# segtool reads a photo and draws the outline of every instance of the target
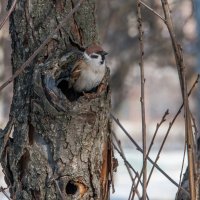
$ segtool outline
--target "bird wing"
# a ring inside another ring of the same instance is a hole
[[[84,60],[82,59],[80,59],[80,60],[76,62],[72,69],[69,82],[69,88],[71,88],[78,79],[80,77],[82,69],[87,67],[87,66]]]

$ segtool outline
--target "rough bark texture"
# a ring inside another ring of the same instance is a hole
[[[0,132],[1,152],[1,161],[4,171],[6,181],[10,188],[11,198],[19,200],[38,199],[108,199],[109,188],[108,179],[110,167],[109,166],[111,154],[109,137],[110,131],[109,113],[110,109],[110,94],[108,85],[101,95],[93,99],[88,99],[84,96],[80,96],[70,101],[62,87],[57,87],[57,81],[61,73],[66,70],[74,61],[68,53],[64,62],[60,60],[60,55],[71,48],[69,37],[84,47],[94,42],[98,41],[95,20],[95,0],[85,0],[77,12],[54,37],[49,44],[45,47],[43,51],[25,71],[14,80],[14,94],[10,116],[10,120],[5,129]],[[15,11],[12,15],[10,21],[10,31],[12,39],[12,63],[14,72],[23,64],[34,51],[56,27],[61,19],[68,14],[78,1],[74,0],[69,1],[61,0],[20,0],[17,4]],[[106,84],[109,77],[109,73],[107,69],[107,74],[104,79],[104,84]],[[12,128],[13,130],[13,138],[9,138]]]

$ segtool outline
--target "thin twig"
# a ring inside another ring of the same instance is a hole
[[[0,192],[1,192],[10,200],[12,200],[9,196],[5,191],[7,188],[0,187]]]
[[[10,83],[20,74],[23,72],[26,67],[28,67],[35,57],[39,54],[52,38],[62,27],[64,23],[66,23],[67,20],[72,17],[75,12],[77,11],[81,4],[84,0],[79,0],[79,1],[76,5],[71,11],[61,22],[56,28],[45,40],[35,51],[28,59],[28,60],[21,65],[17,71],[16,69],[16,71],[12,77],[11,77],[5,82],[0,86],[0,91],[2,90]]]
[[[180,113],[182,109],[184,104],[182,104],[178,110],[172,121],[169,124],[169,126],[164,138],[160,148],[157,155],[152,168],[148,178],[147,184],[147,186],[149,182],[152,174],[155,167],[155,165],[157,162],[159,158],[161,152],[163,148],[167,138],[174,123],[176,119]],[[197,77],[197,78],[191,88],[188,94],[188,96],[190,95],[195,86],[198,82],[199,78],[199,74]]]
[[[188,98],[190,96],[193,90],[199,81],[200,77],[200,74],[197,74],[197,77],[194,82],[189,92],[188,93]]]
[[[146,144],[147,137],[146,134],[146,128],[145,109],[145,88],[144,67],[144,62],[143,58],[144,54],[143,33],[142,22],[141,7],[140,0],[137,0],[137,17],[138,25],[139,39],[140,57],[139,65],[140,67],[140,71],[141,89],[141,95],[140,99],[141,105],[142,126],[142,136],[143,154],[143,190],[142,199],[145,200],[147,195],[146,193],[146,189],[147,183],[146,185],[147,179],[147,162],[146,158],[145,160],[147,151]]]
[[[190,196],[191,200],[195,200],[196,198],[196,194],[197,182],[195,182],[195,176],[197,169],[196,171],[195,164],[194,147],[193,134],[192,129],[190,112],[188,100],[187,89],[186,79],[185,72],[185,67],[182,54],[182,50],[179,44],[177,43],[174,30],[173,31],[173,26],[172,19],[170,13],[169,5],[168,0],[161,0],[165,18],[165,22],[168,29],[170,35],[176,63],[178,72],[181,89],[184,106],[185,126],[185,133],[187,144],[188,163],[189,175],[189,184]]]
[[[135,183],[132,182],[131,189],[130,193],[129,194],[128,200],[131,200],[131,197],[134,192],[135,194]],[[140,198],[139,197],[139,199],[140,199]]]
[[[169,127],[168,128],[167,133],[166,133],[160,148],[157,155],[152,168],[149,175],[147,182],[147,186],[148,185],[150,180],[155,167],[155,165],[157,162],[160,156],[160,152],[161,153],[167,138],[169,134],[175,120],[180,113],[181,110],[179,110],[179,111],[174,119],[174,121],[169,123]]]
[[[120,150],[123,157],[124,158],[126,159],[124,152],[122,148],[120,140],[118,139],[115,133],[115,132],[112,131],[112,135],[113,135],[116,142],[119,148],[119,150]],[[130,177],[132,181],[132,185],[135,186],[135,179],[134,179],[129,166],[126,162],[124,162]],[[140,199],[140,195],[138,190],[136,190],[136,194],[137,194],[139,199]],[[137,174],[138,176],[138,173]]]
[[[124,158],[126,158],[123,150],[121,145],[121,141],[119,140],[118,139],[115,133],[115,132],[112,131],[112,135],[113,135],[116,142],[123,157]],[[132,181],[134,182],[134,179],[129,167],[129,166],[125,161],[125,165],[129,174]]]
[[[181,183],[183,172],[184,165],[185,161],[186,149],[186,144],[185,142],[184,149],[183,157],[181,169],[179,182],[179,186],[178,190],[176,194],[176,200],[179,194]]]
[[[140,0],[140,3],[150,11],[157,16],[164,22],[165,22],[165,20],[162,16],[149,6],[147,4]]]
[[[143,150],[142,149],[138,144],[130,135],[124,127],[116,117],[111,113],[110,112],[110,116],[114,121],[121,129],[126,135],[130,140],[136,147],[139,152],[143,154]],[[175,181],[165,172],[156,164],[155,165],[155,166],[165,177],[177,187],[179,187],[179,184]],[[147,157],[148,161],[152,163],[150,164],[154,164],[154,162],[148,155]],[[189,194],[188,191],[186,191],[182,186],[181,188],[185,193]]]
[[[0,31],[4,25],[11,14],[15,8],[17,1],[18,0],[14,0],[11,7],[6,16],[2,21],[0,24]]]
[[[171,128],[177,117],[181,111],[181,110],[183,106],[183,104],[182,104],[174,118],[170,124],[166,135],[160,149],[160,153],[161,151],[161,150],[164,144],[168,134]],[[129,134],[128,136],[126,131],[122,126],[119,121],[115,118],[113,118],[115,122],[116,122],[129,138],[135,145],[140,152],[140,148],[138,144],[137,146],[137,143],[134,141],[133,140],[130,136]],[[189,97],[195,87],[199,80],[199,75],[197,75],[197,77],[190,90],[188,94]],[[183,188],[179,185],[178,184],[178,188],[182,190],[188,194],[188,192]],[[177,185],[171,178],[166,176],[169,180],[177,186]],[[157,166],[156,161],[153,165],[154,168],[155,166],[158,170]],[[149,160],[148,155],[149,151],[148,150],[147,157]],[[149,177],[148,181],[148,183],[150,179]],[[110,116],[114,117],[113,115]],[[160,155],[156,156],[159,157],[159,156]],[[166,175],[165,173],[164,175]]]
[[[114,148],[119,154],[124,161],[135,174],[137,177],[138,175],[138,173],[126,159],[121,152],[113,142],[112,143],[112,144]]]
[[[136,193],[137,188],[135,187],[135,183],[134,185],[132,184],[131,190],[129,194],[129,199],[127,200],[133,200]],[[138,176],[140,175],[136,176],[135,175],[135,180],[137,177],[139,180],[139,177]],[[147,195],[147,200],[149,200],[148,193]],[[143,186],[142,182],[141,185]],[[139,199],[141,199],[140,197]]]
[[[134,179],[137,177],[138,179],[139,175],[138,173],[132,166],[126,159],[121,152],[116,146],[113,141],[112,144],[114,148],[119,154],[124,161],[134,173],[135,174],[135,178]],[[140,183],[143,187],[143,184],[140,180]]]
[[[126,163],[130,169],[134,172],[135,176],[134,180],[137,176],[138,179],[139,175],[138,173],[126,159],[121,152],[114,143],[113,141],[112,144],[114,148],[118,153],[124,161],[124,163]],[[140,183],[143,187],[143,184],[140,180]]]
[[[135,192],[136,188],[135,188],[134,184],[132,184],[130,194],[129,192],[129,196],[128,200],[134,199],[133,198],[133,194],[137,193]],[[147,195],[147,200],[149,200],[148,193]],[[138,178],[140,177],[135,177],[135,179]],[[140,199],[142,198],[137,198]],[[142,185],[142,184],[141,183],[141,185]]]
[[[153,136],[149,147],[148,150],[147,154],[145,159],[147,160],[147,158],[149,155],[152,147],[154,143],[154,141],[155,139],[159,129],[162,124],[166,121],[166,117],[169,113],[168,109],[164,114],[160,122],[157,124],[156,129]],[[136,185],[136,189],[137,189],[139,182],[141,178],[143,171],[143,167],[140,173],[140,177],[139,175],[138,181]],[[134,192],[132,199],[134,198],[135,194]]]

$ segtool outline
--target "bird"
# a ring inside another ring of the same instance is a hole
[[[78,59],[77,60],[72,68],[70,75],[68,84],[69,88],[73,88],[75,92],[79,93],[83,92],[83,93],[91,91],[92,89],[97,87],[101,82],[106,72],[106,63],[105,58],[108,53],[102,49],[104,48],[97,44],[93,44],[89,46],[82,52],[82,56]]]

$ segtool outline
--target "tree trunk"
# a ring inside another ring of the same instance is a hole
[[[19,200],[38,199],[95,199],[99,200],[108,199],[109,189],[109,182],[108,178],[110,170],[111,156],[110,138],[110,123],[109,119],[110,105],[110,91],[108,85],[109,69],[104,79],[104,83],[107,87],[100,95],[93,99],[89,99],[82,95],[72,99],[68,98],[70,96],[62,85],[58,85],[57,81],[61,74],[67,71],[69,65],[75,60],[71,60],[70,53],[64,54],[73,47],[70,42],[72,40],[84,47],[99,40],[96,28],[95,9],[95,0],[84,0],[78,10],[67,22],[45,47],[30,66],[20,75],[14,80],[14,93],[10,115],[10,119],[5,129],[0,132],[1,152],[1,161],[5,175],[5,179],[10,189],[11,198]],[[10,19],[10,31],[12,39],[12,59],[13,73],[26,61],[47,37],[56,28],[59,23],[72,9],[78,1],[52,0],[48,1],[40,0],[19,0]],[[11,139],[11,132],[13,130],[13,136]],[[65,54],[60,61],[60,57]],[[10,0],[9,5],[13,2]]]

